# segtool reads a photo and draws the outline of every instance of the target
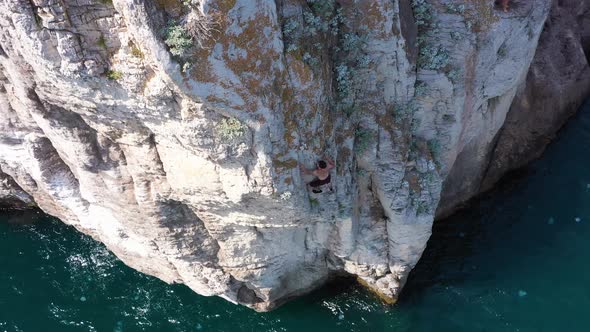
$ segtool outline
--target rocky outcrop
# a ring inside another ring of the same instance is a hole
[[[504,174],[509,170],[523,166],[533,159],[539,157],[547,143],[552,140],[559,128],[579,109],[583,102],[590,94],[590,1],[569,1],[555,1],[540,39],[538,48],[525,83],[521,85],[512,105],[505,123],[500,133],[483,182],[480,190],[487,190]]]
[[[472,165],[467,162],[456,162],[445,182],[441,202],[436,213],[441,217],[449,214],[458,206],[480,192],[488,190],[507,172],[523,166],[540,155],[559,129],[578,110],[582,103],[590,94],[590,1],[553,1],[550,14],[544,26],[534,58],[526,78],[519,86],[501,130],[496,135],[485,153],[485,167],[479,169],[471,176],[466,179],[465,174],[473,173]],[[465,159],[470,159],[472,155],[466,154]]]
[[[511,1],[508,12],[490,0],[464,1],[420,0],[379,1],[219,0],[197,1],[155,0],[4,0],[0,12],[0,80],[0,170],[13,189],[28,193],[39,207],[102,242],[129,266],[167,281],[184,283],[202,295],[214,295],[263,311],[314,288],[337,274],[353,275],[388,301],[395,301],[408,274],[419,259],[429,237],[444,181],[443,207],[453,206],[477,192],[483,180],[506,170],[489,162],[514,153],[501,147],[511,143],[506,118],[522,121],[516,106],[508,113],[514,97],[523,98],[530,66],[551,4],[547,0]],[[326,155],[336,161],[331,184],[320,193],[309,192],[299,165],[311,166]]]
[[[25,208],[30,206],[34,206],[33,198],[28,194],[21,189],[12,179],[12,178],[5,174],[0,171],[0,210],[4,208]]]

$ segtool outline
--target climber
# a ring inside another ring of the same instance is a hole
[[[316,178],[307,184],[312,188],[312,193],[320,193],[323,191],[319,187],[326,184],[330,184],[331,180],[330,172],[335,166],[334,162],[328,157],[324,157],[324,160],[317,161],[317,167],[314,171],[307,170],[302,164],[300,167],[301,172],[305,175],[312,175]]]
[[[509,0],[501,0],[501,5],[504,12],[507,13],[509,8]]]

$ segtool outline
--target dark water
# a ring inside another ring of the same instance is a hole
[[[271,313],[259,314],[216,298],[198,296],[182,285],[167,285],[157,279],[140,274],[126,267],[98,243],[49,217],[19,212],[0,212],[0,331],[281,331],[590,331],[590,207],[587,203],[590,199],[590,103],[562,132],[558,140],[550,146],[544,158],[530,166],[526,172],[454,217],[438,223],[426,253],[412,275],[400,302],[389,308],[358,287],[339,283],[292,302]],[[20,223],[32,219],[41,219],[31,224]]]

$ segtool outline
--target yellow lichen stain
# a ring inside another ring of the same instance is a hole
[[[362,20],[361,24],[366,25],[369,31],[374,32],[379,32],[381,35],[386,34],[383,24],[386,22],[386,18],[383,14],[383,11],[387,9],[379,5],[379,3],[375,1],[362,1],[358,3],[359,10],[362,14]]]
[[[273,159],[273,164],[276,169],[292,169],[296,167],[297,167],[298,163],[297,160],[293,159],[289,159],[284,161],[282,161],[277,158]]]
[[[473,8],[468,9],[465,13],[464,16],[467,21],[472,22],[472,31],[477,32],[486,32],[490,30],[491,26],[499,20],[499,18],[496,14],[493,7],[493,2],[488,0],[473,0],[472,2]]]
[[[193,61],[191,73],[191,77],[197,81],[202,82],[206,82],[213,83],[219,81],[213,70],[208,58],[211,50],[204,49],[200,49],[193,53]]]
[[[297,77],[302,84],[305,84],[313,80],[313,71],[308,66],[307,67],[303,61],[293,61],[289,64],[291,71],[292,69],[293,73],[297,75]]]
[[[420,194],[421,192],[421,187],[419,182],[419,178],[416,172],[410,171],[411,172],[406,172],[404,176],[404,180],[408,182],[410,190],[415,193]]]
[[[146,75],[144,79],[144,84],[142,89],[143,93],[143,95],[146,95],[146,90],[150,81],[156,76],[155,72],[152,67],[148,65],[148,66],[145,67]]]
[[[239,107],[246,112],[256,112],[260,100],[259,96],[268,92],[266,81],[271,82],[273,77],[272,68],[273,64],[280,56],[269,47],[270,41],[264,37],[263,29],[274,26],[271,19],[263,14],[259,14],[254,18],[244,23],[241,32],[237,35],[229,32],[231,25],[236,18],[228,14],[236,5],[237,0],[217,0],[211,2],[208,14],[212,22],[212,38],[202,41],[203,47],[196,48],[191,57],[193,66],[190,77],[196,81],[216,83],[228,90],[233,91],[238,94],[245,104]],[[224,80],[220,77],[220,73],[215,70],[210,61],[213,49],[221,46],[222,62],[241,80],[237,85],[235,81]],[[228,49],[236,49],[236,54],[229,55]],[[224,97],[217,96],[217,102]],[[158,0],[170,2],[173,0]]]
[[[295,141],[295,137],[292,133],[297,132],[298,126],[298,120],[296,116],[293,111],[297,104],[284,107],[284,128],[285,126],[284,134],[284,138],[286,142],[289,147],[293,146]]]
[[[265,124],[267,122],[265,117],[261,114],[257,114],[255,118],[256,118],[256,120],[261,126]]]
[[[206,98],[206,100],[210,103],[224,103],[225,101],[224,99],[217,97],[213,95],[208,95]]]
[[[350,162],[351,154],[352,154],[350,149],[346,147],[343,147],[339,149],[336,163],[338,165],[345,165],[349,163]],[[338,175],[344,175],[345,171],[345,167],[338,167],[337,170]]]
[[[265,37],[263,31],[274,25],[271,18],[263,14],[258,14],[257,16],[244,24],[240,33],[236,35],[227,33],[217,41],[223,45],[224,51],[222,56],[225,64],[235,75],[239,77],[242,84],[236,91],[245,101],[249,103],[249,109],[256,111],[257,106],[255,105],[256,99],[251,96],[258,96],[266,91],[273,75],[273,64],[281,56],[273,49],[269,45],[272,41]],[[231,49],[236,49],[236,54],[231,54],[227,51]],[[226,25],[223,29],[228,30]],[[224,22],[225,25],[230,22]]]
[[[283,104],[283,106],[288,106],[293,100],[293,89],[289,86],[287,86],[283,88],[281,94],[281,100]]]
[[[394,131],[397,126],[396,122],[395,124],[394,116],[392,115],[393,111],[389,111],[377,116],[379,125],[390,133]]]
[[[392,305],[396,303],[398,299],[384,294],[374,287],[368,284],[366,281],[359,277],[357,277],[357,282],[368,289],[384,302],[387,304]]]
[[[295,137],[297,137],[292,134],[298,132],[299,125],[299,121],[303,115],[305,111],[303,107],[300,103],[294,101],[294,97],[295,91],[289,86],[285,86],[281,93],[281,107],[283,111],[284,138],[288,146],[292,148],[295,141]]]
[[[214,2],[211,5],[216,7],[219,11],[223,13],[227,13],[232,9],[234,8],[237,1],[238,0],[218,0]]]

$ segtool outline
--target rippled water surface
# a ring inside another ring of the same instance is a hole
[[[413,273],[401,300],[396,306],[388,307],[360,288],[344,283],[338,283],[290,303],[270,313],[260,314],[217,298],[198,296],[182,285],[168,285],[154,278],[140,274],[125,266],[100,244],[51,218],[33,213],[0,212],[0,331],[301,331],[590,331],[590,172],[590,105],[587,105],[550,147],[544,157],[514,179],[452,218],[438,223],[423,259]]]

